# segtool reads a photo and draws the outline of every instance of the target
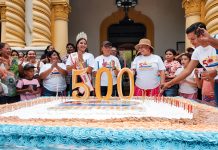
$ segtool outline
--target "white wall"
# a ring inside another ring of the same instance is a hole
[[[156,54],[163,55],[165,50],[168,48],[172,48],[176,49],[176,41],[184,41],[185,35],[184,31],[185,29],[185,24],[184,11],[182,8],[182,0],[138,0],[138,5],[134,8],[137,10],[149,17],[150,17],[154,24],[154,35],[155,43],[154,45]],[[69,17],[69,41],[75,44],[75,40],[77,33],[83,31],[87,33],[88,37],[88,47],[91,53],[92,53],[96,56],[99,55],[99,50],[100,46],[99,45],[100,25],[103,20],[117,10],[117,8],[115,4],[115,0],[71,0],[70,3],[72,7],[72,10]]]

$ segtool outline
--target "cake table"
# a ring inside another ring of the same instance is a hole
[[[178,97],[173,98],[141,97],[134,97],[130,100],[121,100],[118,98],[112,98],[109,100],[98,100],[92,96],[86,100],[77,100],[67,97],[41,97],[36,99],[12,104],[0,105],[0,148],[7,148],[12,149],[17,148],[58,149],[182,149],[193,149],[218,149],[218,108],[196,103],[189,100]]]

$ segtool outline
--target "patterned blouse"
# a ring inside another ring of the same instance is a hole
[[[174,60],[170,62],[169,63],[166,59],[164,62],[164,64],[166,68],[166,73],[164,73],[170,77],[172,78],[167,78],[166,76],[166,81],[168,81],[174,78],[176,70],[181,67],[181,65],[178,61]]]

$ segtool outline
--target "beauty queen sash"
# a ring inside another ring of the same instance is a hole
[[[92,85],[90,77],[87,73],[84,73],[80,75],[81,78],[84,84],[85,84],[89,87],[90,91],[94,91],[94,89]],[[79,71],[79,69],[84,69],[83,64],[80,63],[78,58],[78,54],[76,53],[72,53],[70,56],[72,62],[77,64],[76,67]],[[80,93],[84,93],[84,89],[80,87],[79,90]]]

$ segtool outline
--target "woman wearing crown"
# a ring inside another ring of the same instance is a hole
[[[70,54],[66,62],[67,68],[68,71],[72,71],[72,69],[76,69],[77,70],[82,69],[86,69],[86,74],[89,76],[82,76],[86,78],[86,79],[81,78],[82,81],[89,87],[90,91],[93,91],[94,89],[91,83],[91,76],[92,70],[94,67],[94,58],[93,54],[86,52],[87,50],[87,37],[86,33],[82,32],[78,34],[76,38],[76,52]],[[83,93],[83,89],[79,89],[80,93]]]

